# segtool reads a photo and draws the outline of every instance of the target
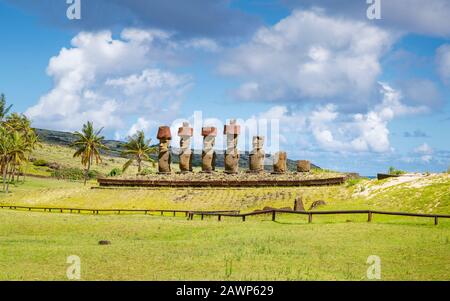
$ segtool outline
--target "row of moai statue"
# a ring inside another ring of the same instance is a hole
[[[237,147],[240,131],[240,127],[235,120],[231,120],[229,124],[224,126],[224,130],[223,134],[226,135],[226,146],[224,163],[225,173],[234,174],[239,173],[239,163],[240,155]],[[190,147],[193,134],[193,128],[185,121],[182,126],[178,130],[178,135],[180,139],[179,167],[181,173],[185,173],[192,172],[193,151]],[[216,154],[214,150],[215,142],[217,135],[217,128],[213,127],[202,127],[203,142],[202,161],[202,172],[207,173],[215,172],[216,162]],[[171,173],[171,160],[170,143],[172,138],[169,126],[161,126],[158,131],[157,138],[160,141],[159,146],[158,169],[161,174]],[[263,149],[264,145],[264,137],[260,136],[254,136],[252,141],[253,148],[249,156],[249,173],[259,173],[264,172],[265,153]],[[280,174],[287,172],[287,152],[277,152],[274,156],[273,173]],[[301,160],[297,162],[297,172],[309,172],[311,168],[310,162],[306,160]]]

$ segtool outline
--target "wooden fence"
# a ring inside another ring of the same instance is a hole
[[[367,222],[371,222],[375,214],[382,215],[405,216],[413,217],[417,217],[434,218],[434,224],[438,226],[438,218],[450,218],[450,215],[438,214],[425,214],[417,213],[395,212],[364,210],[333,211],[298,211],[278,209],[271,209],[269,210],[264,210],[241,214],[230,214],[217,212],[213,213],[191,212],[188,214],[188,218],[192,221],[195,215],[200,215],[202,220],[203,220],[205,216],[217,216],[218,221],[222,221],[222,217],[228,217],[241,218],[244,222],[248,216],[267,215],[272,215],[272,221],[276,221],[276,217],[277,213],[281,214],[285,214],[308,215],[308,222],[312,223],[313,219],[313,215],[338,215],[359,214],[363,214],[368,216]]]
[[[122,213],[141,213],[145,214],[154,213],[159,213],[163,216],[166,213],[172,213],[174,217],[178,213],[184,214],[189,220],[193,220],[195,216],[200,216],[202,221],[205,216],[216,216],[219,222],[224,217],[242,218],[242,221],[246,221],[246,217],[262,215],[271,215],[272,221],[276,221],[276,214],[283,214],[307,215],[309,224],[313,222],[313,215],[343,215],[356,214],[367,215],[367,221],[371,222],[374,215],[383,215],[402,216],[415,217],[434,218],[434,225],[438,225],[438,218],[450,218],[450,215],[440,214],[427,214],[417,213],[395,212],[368,210],[325,211],[299,211],[279,209],[262,210],[248,213],[241,213],[237,210],[207,211],[160,209],[105,209],[71,208],[39,207],[35,207],[8,205],[0,205],[1,209],[7,208],[13,210],[26,210],[30,211],[37,210],[47,212],[58,212],[62,213],[66,212],[75,213],[80,213],[85,212],[98,215],[101,212],[121,214]]]
[[[125,213],[141,213],[145,214],[154,213],[160,213],[162,216],[165,213],[172,213],[174,217],[178,213],[183,213],[187,217],[192,213],[196,213],[211,214],[215,213],[226,214],[238,214],[241,212],[234,210],[212,211],[201,211],[185,210],[163,209],[126,209],[122,208],[114,209],[104,209],[82,208],[72,208],[50,207],[32,207],[26,206],[4,205],[0,205],[1,210],[2,209],[20,210],[52,212],[67,213],[76,213],[80,214],[84,212],[88,213],[97,214],[101,212],[108,213],[114,213],[118,214]]]

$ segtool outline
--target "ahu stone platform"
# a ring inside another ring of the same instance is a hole
[[[98,182],[101,187],[266,187],[275,186],[288,187],[311,186],[340,185],[344,183],[346,179],[345,175],[337,173],[326,173],[320,174],[306,173],[294,173],[274,174],[265,172],[257,174],[251,174],[243,172],[236,174],[228,174],[220,172],[215,172],[210,174],[200,173],[178,174],[159,174],[129,178],[106,178],[98,179]]]

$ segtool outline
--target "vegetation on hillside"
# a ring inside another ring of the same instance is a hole
[[[3,191],[7,193],[9,192],[9,184],[15,181],[19,181],[19,177],[20,173],[24,173],[24,168],[29,161],[31,154],[38,144],[38,138],[35,132],[31,127],[31,122],[26,116],[16,113],[8,114],[12,106],[7,106],[5,97],[2,93],[0,97],[0,168],[2,176],[3,187]]]

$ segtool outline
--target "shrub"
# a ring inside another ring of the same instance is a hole
[[[144,176],[149,175],[154,173],[151,169],[147,168],[144,169],[138,174]]]
[[[405,171],[399,170],[391,166],[388,171],[389,174],[392,175],[401,175],[406,173]]]
[[[114,177],[122,175],[123,171],[122,173],[122,169],[118,168],[115,168],[111,170],[108,175],[110,177]]]
[[[44,166],[48,166],[49,164],[46,160],[40,159],[36,160],[33,163],[34,166],[42,167]]]
[[[96,179],[103,176],[104,175],[100,172],[96,170],[90,170],[88,174],[88,178],[91,179]]]
[[[349,179],[346,181],[346,185],[347,187],[351,187],[356,185],[362,181],[364,179],[359,178],[357,179]]]
[[[85,176],[85,174],[83,170],[79,168],[62,168],[58,170],[54,170],[52,173],[52,177],[54,177],[58,179],[75,180],[84,180]]]
[[[52,171],[52,177],[59,179],[72,180],[84,180],[85,176],[85,171],[79,168],[60,168],[62,169]],[[88,179],[93,179],[97,178],[102,175],[101,174],[100,172],[94,170],[90,170],[88,174]]]

